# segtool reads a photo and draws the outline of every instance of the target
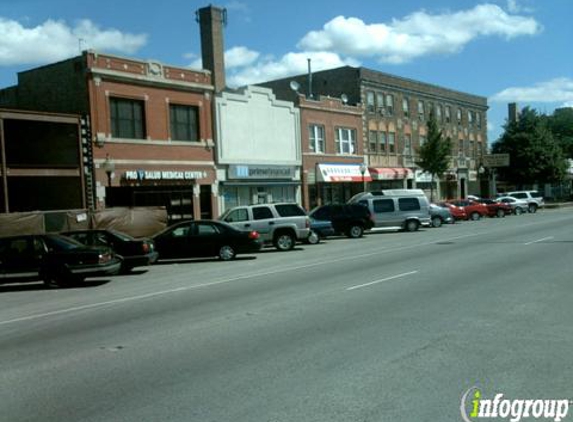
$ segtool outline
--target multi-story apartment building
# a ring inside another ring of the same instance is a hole
[[[327,95],[346,98],[349,104],[363,104],[362,120],[364,149],[372,179],[369,188],[374,189],[384,188],[415,187],[429,190],[429,179],[417,168],[417,149],[427,140],[427,121],[431,112],[435,113],[439,126],[452,141],[451,167],[440,183],[443,197],[463,196],[471,192],[480,193],[478,173],[481,157],[487,151],[487,102],[486,98],[391,75],[362,67],[356,68],[347,66],[339,68],[312,73],[309,95]],[[295,81],[301,86],[309,86],[309,74],[259,84],[273,89],[278,98],[295,100],[297,94],[291,88],[291,82]]]
[[[1,105],[22,109],[81,114],[91,122],[89,138],[93,148],[93,162],[86,162],[86,186],[90,187],[97,206],[166,206],[172,217],[189,218],[211,217],[216,207],[216,199],[213,194],[216,175],[212,129],[212,104],[214,92],[210,72],[170,66],[154,61],[147,61],[85,51],[82,55],[60,62],[18,73],[18,86],[5,89]]]

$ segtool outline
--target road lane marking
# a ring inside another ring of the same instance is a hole
[[[356,285],[348,288],[345,290],[349,291],[361,288],[366,287],[380,283],[391,280],[404,277],[410,275],[418,273],[418,271],[417,270],[409,272],[400,274],[388,277],[382,279],[359,285]]]
[[[549,240],[554,238],[554,236],[550,236],[536,240],[525,243],[524,245],[529,245],[545,241],[545,240]]]

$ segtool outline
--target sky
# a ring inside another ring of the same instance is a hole
[[[343,1],[339,0],[222,0],[213,4],[227,9],[227,23],[224,34],[227,83],[233,87],[306,73],[308,57],[315,71],[347,65],[364,67],[488,98],[488,136],[490,144],[498,138],[506,121],[508,102],[517,102],[520,107],[529,106],[547,115],[560,107],[573,107],[573,24],[573,0],[404,0],[398,1],[382,0]],[[0,0],[0,88],[16,85],[18,72],[78,55],[81,50],[88,49],[146,60],[157,60],[170,65],[201,68],[199,28],[194,11],[211,3],[191,0],[152,1],[148,0]]]

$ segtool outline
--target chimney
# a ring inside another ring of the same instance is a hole
[[[201,46],[203,68],[211,71],[216,94],[226,88],[225,76],[224,53],[223,30],[223,26],[226,25],[227,17],[226,9],[210,5],[200,9],[196,12],[197,20],[200,26]]]
[[[511,123],[517,122],[519,118],[519,112],[517,103],[509,103],[508,106],[508,121]]]

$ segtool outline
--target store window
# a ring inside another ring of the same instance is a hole
[[[199,141],[199,111],[198,107],[193,106],[170,104],[169,108],[170,110],[170,122],[171,140],[190,141],[195,142]]]
[[[325,131],[323,126],[319,125],[309,125],[309,147],[310,151],[318,153],[325,153],[325,138],[324,133]]]
[[[116,98],[111,97],[109,101],[110,105],[111,127],[112,135],[114,138],[145,139],[145,133],[144,102],[139,100]]]
[[[356,154],[356,130],[348,128],[336,128],[336,145],[338,154]]]

